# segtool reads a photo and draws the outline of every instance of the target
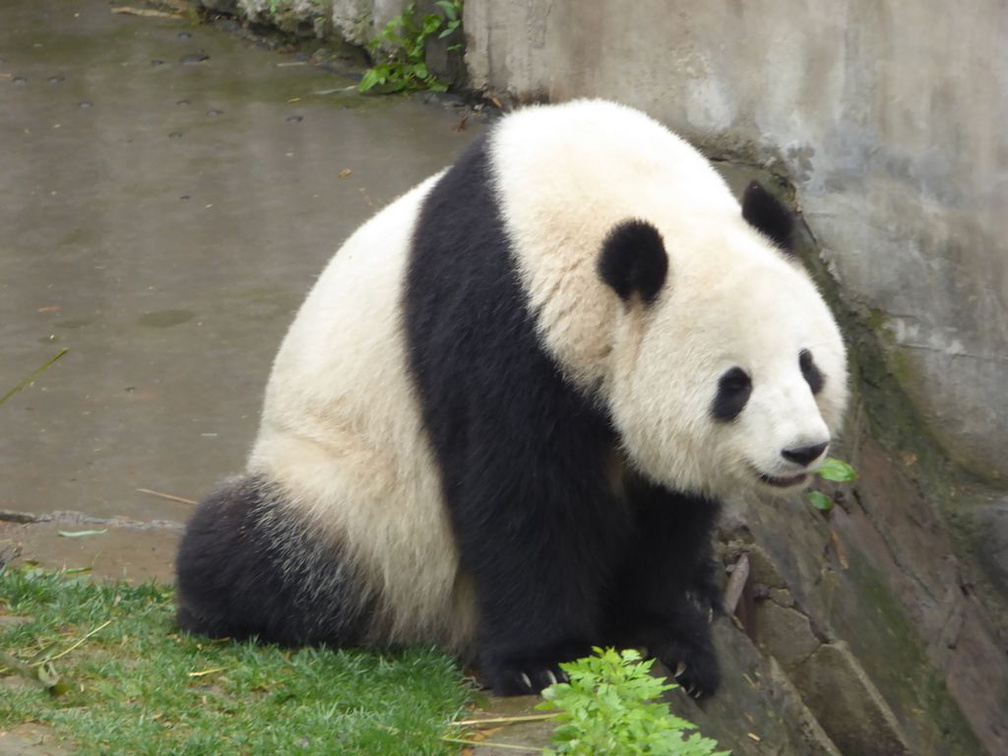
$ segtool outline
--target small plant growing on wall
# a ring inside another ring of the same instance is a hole
[[[435,37],[441,39],[447,38],[461,28],[463,0],[439,0],[435,4],[443,15],[435,13],[419,14],[415,3],[410,3],[401,14],[390,21],[367,47],[373,61],[372,67],[367,70],[358,86],[361,92],[378,92],[385,93],[423,91],[443,92],[448,86],[428,69],[425,58],[427,41]],[[458,49],[458,44],[448,50]]]

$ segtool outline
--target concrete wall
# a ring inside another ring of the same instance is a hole
[[[467,0],[464,13],[472,85],[510,93],[521,99],[547,97],[553,101],[594,94],[637,105],[694,140],[716,150],[759,157],[780,156],[795,181],[802,210],[846,296],[890,339],[889,364],[951,456],[975,470],[1008,478],[1008,172],[1008,4],[1003,0],[896,0],[839,0],[831,3],[772,0],[635,0]]]

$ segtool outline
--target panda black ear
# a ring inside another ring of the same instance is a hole
[[[794,251],[793,233],[794,229],[794,216],[790,209],[769,192],[757,181],[752,181],[745,190],[742,201],[742,218],[758,231],[767,237],[789,255],[793,255]]]
[[[627,220],[614,227],[603,243],[597,266],[599,276],[626,302],[637,293],[645,303],[652,304],[665,282],[668,269],[668,259],[662,237],[654,225],[642,220]]]

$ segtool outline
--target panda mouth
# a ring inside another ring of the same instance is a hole
[[[761,481],[766,484],[778,488],[787,488],[794,487],[805,484],[808,478],[808,474],[801,474],[793,476],[781,477],[772,476],[761,472],[758,476]]]

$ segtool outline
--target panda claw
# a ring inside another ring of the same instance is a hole
[[[528,675],[524,672],[520,673],[520,678],[523,684],[528,690],[532,690],[532,683]]]
[[[674,673],[674,678],[678,680],[685,672],[688,666],[683,662],[680,661],[677,666],[676,670]]]
[[[552,670],[546,670],[546,674],[551,684],[557,684],[558,681],[556,676]]]

